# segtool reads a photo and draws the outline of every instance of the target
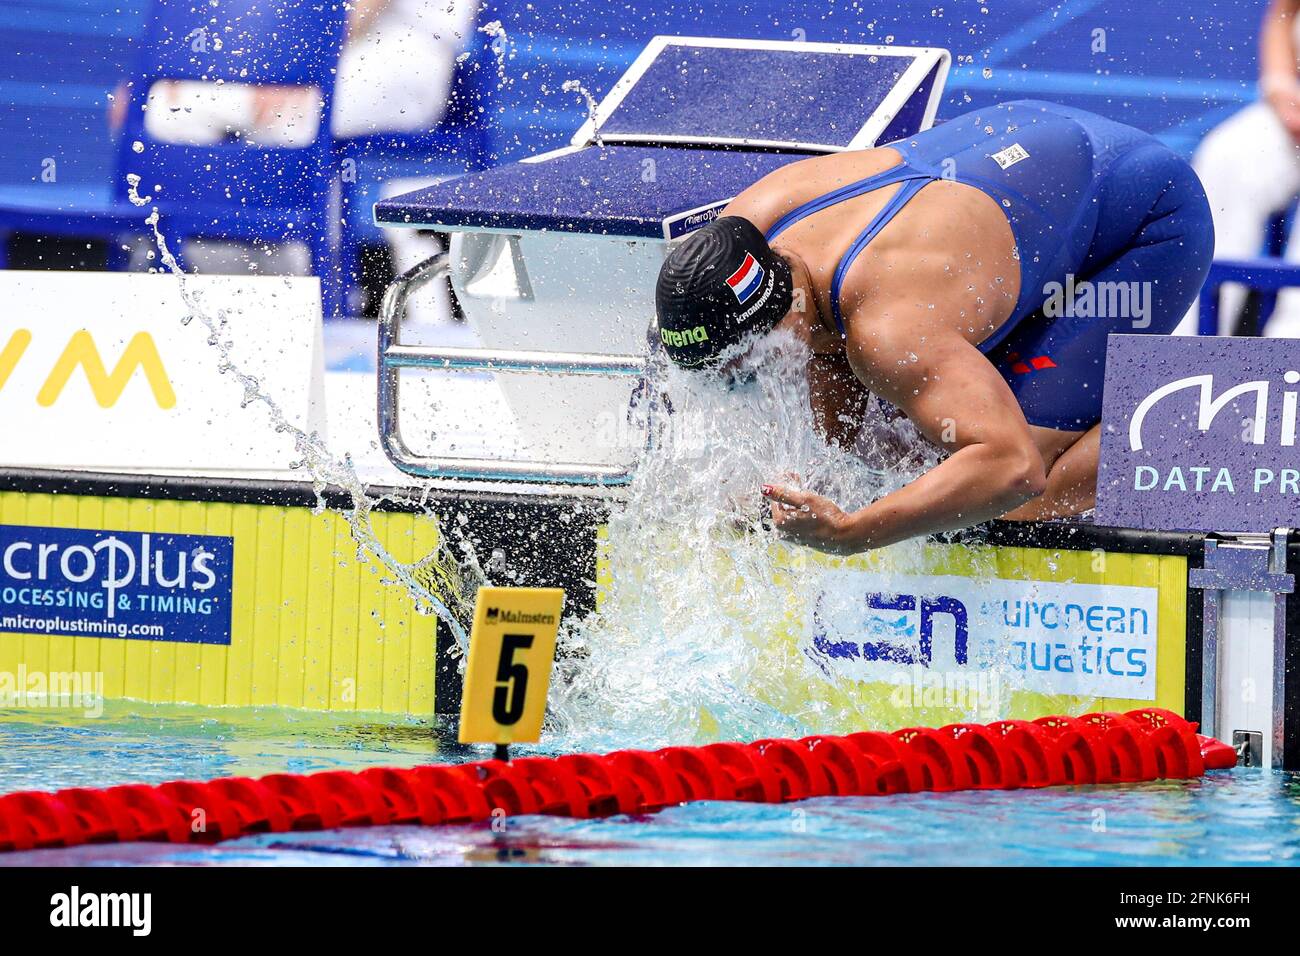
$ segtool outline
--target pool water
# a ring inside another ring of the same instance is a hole
[[[817,799],[782,805],[704,802],[666,809],[658,814],[584,821],[533,815],[490,824],[435,827],[396,826],[253,836],[214,846],[104,845],[0,855],[0,865],[174,864],[435,865],[497,864],[702,865],[1211,865],[1300,863],[1300,775],[1239,769],[1189,781],[1163,781],[1140,785]],[[0,792],[178,779],[465,761],[487,754],[449,741],[445,727],[386,715],[331,715],[268,709],[213,709],[109,702],[98,718],[65,711],[0,711]]]
[[[446,735],[417,720],[389,715],[339,715],[274,708],[221,708],[106,701],[98,717],[67,709],[0,710],[0,794],[21,790],[55,790],[73,786],[100,787],[124,783],[156,784],[178,779],[209,779],[221,776],[260,776],[271,773],[411,765],[476,759],[469,749],[447,741]]]

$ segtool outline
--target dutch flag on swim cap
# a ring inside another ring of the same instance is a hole
[[[656,284],[656,307],[659,337],[665,351],[678,366],[693,368],[714,366],[725,351],[750,335],[767,333],[779,322],[791,306],[793,285],[789,266],[770,246],[755,225],[742,217],[723,216],[688,235],[669,249]]]
[[[745,257],[741,264],[725,281],[741,305],[746,304],[760,288],[765,278],[765,272],[751,253],[746,253]]]

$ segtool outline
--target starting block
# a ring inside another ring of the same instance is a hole
[[[630,480],[636,448],[618,447],[590,424],[623,417],[646,360],[655,282],[668,245],[711,221],[742,189],[787,163],[816,154],[864,148],[910,136],[931,126],[951,61],[946,49],[680,37],[655,37],[564,148],[382,201],[374,209],[379,226],[438,230],[452,235],[448,252],[416,267],[393,283],[386,296],[379,331],[379,420],[382,441],[391,460],[409,475],[456,482],[509,481],[532,487],[616,486]],[[418,455],[403,440],[398,419],[402,369],[498,371],[503,393],[523,435],[545,438],[545,455],[531,460]],[[463,311],[484,347],[431,349],[402,344],[401,322],[407,297],[426,281],[448,273]]]

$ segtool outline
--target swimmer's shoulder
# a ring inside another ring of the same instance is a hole
[[[898,338],[959,336],[975,344],[985,339],[1011,315],[1017,300],[1020,278],[1014,255],[1014,239],[1004,218],[986,195],[961,184],[941,180],[926,187],[862,252],[844,277],[839,302],[850,336]]]
[[[875,174],[898,164],[902,158],[892,148],[873,148],[816,156],[788,164],[768,174],[738,194],[721,213],[725,216],[739,216],[747,219],[764,232],[784,215],[800,205],[848,184]]]

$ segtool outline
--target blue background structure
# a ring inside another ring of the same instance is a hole
[[[479,21],[501,20],[508,40],[497,44],[505,65],[495,151],[498,159],[515,158],[563,143],[584,118],[581,96],[560,89],[565,80],[578,79],[598,100],[652,35],[663,33],[947,46],[955,61],[940,119],[1007,98],[1033,96],[1065,102],[1140,126],[1187,154],[1207,129],[1255,97],[1256,38],[1264,4],[1258,0],[1197,0],[1179,5],[1135,4],[1128,0],[1067,0],[1044,10],[1041,0],[931,0],[862,4],[840,0],[723,2],[706,0],[651,5],[629,0],[625,6],[605,0],[501,0],[489,4]],[[106,95],[128,71],[144,29],[145,0],[0,0],[0,190],[38,181],[43,159],[58,160],[58,188],[74,194],[84,185],[102,183],[113,162],[105,118]],[[1093,52],[1103,38],[1105,52]]]
[[[1173,7],[1120,0],[1067,0],[1045,8],[1041,0],[896,0],[867,4],[852,0],[667,0],[653,5],[635,0],[487,0],[479,24],[499,22],[504,32],[474,56],[496,55],[497,62],[478,64],[501,84],[485,117],[488,130],[478,155],[453,158],[479,169],[563,145],[586,117],[583,95],[562,88],[573,79],[599,101],[649,39],[658,33],[947,47],[955,59],[938,120],[1002,100],[1032,96],[1079,106],[1148,130],[1187,155],[1207,130],[1255,97],[1257,35],[1263,0],[1196,0]],[[114,169],[114,146],[105,121],[108,93],[133,69],[144,35],[150,0],[0,0],[0,203],[54,202],[70,206],[106,195]],[[367,182],[403,175],[440,174],[448,159],[417,149],[409,161],[388,161],[364,172]],[[376,188],[363,185],[347,213],[353,229],[379,240],[368,219]],[[41,175],[51,159],[57,164],[57,180],[44,183]],[[205,5],[195,16],[220,16]]]

